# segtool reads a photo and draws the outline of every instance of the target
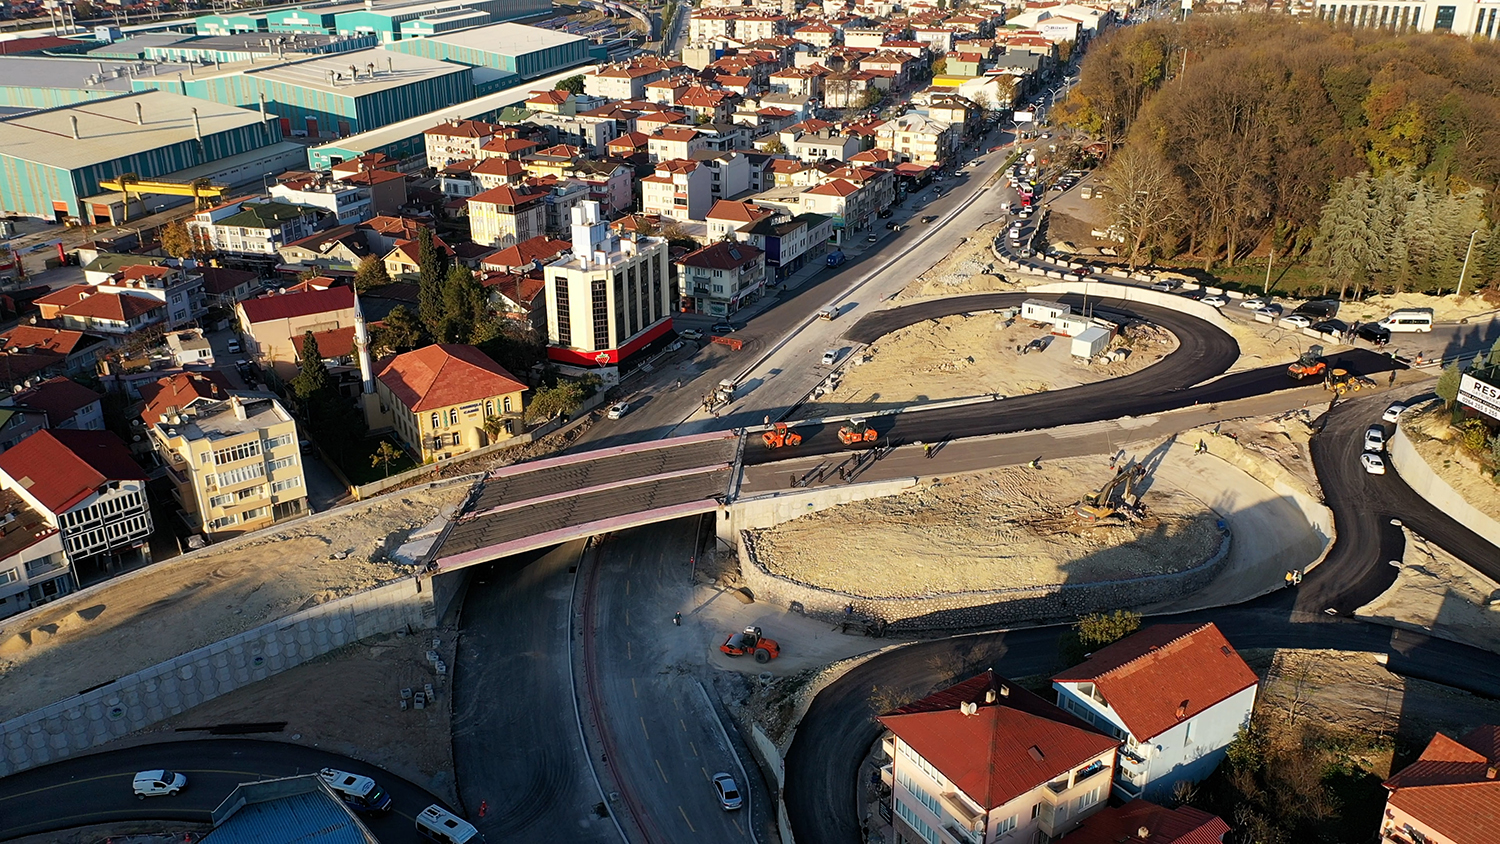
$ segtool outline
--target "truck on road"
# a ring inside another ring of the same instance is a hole
[[[840,250],[835,250],[827,255],[826,262],[829,267],[836,267],[845,262],[845,254]]]

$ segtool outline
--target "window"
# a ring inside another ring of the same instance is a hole
[[[494,404],[492,400],[486,400],[484,404],[484,409],[485,417],[488,418],[494,416]]]
[[[1019,815],[1013,815],[997,822],[995,830],[996,835],[1003,835],[1012,831],[1018,827]],[[1035,809],[1033,816],[1035,816]]]
[[[269,512],[269,507],[260,507],[244,512],[242,516],[243,520],[247,522],[266,517]]]
[[[1096,787],[1076,798],[1074,802],[1074,813],[1079,812],[1099,802],[1101,787]]]
[[[512,412],[512,398],[507,396],[503,398],[503,411],[507,413]]]
[[[930,844],[938,844],[938,838],[933,828],[918,816],[914,810],[898,799],[895,803],[896,812],[913,830]]]
[[[457,425],[459,422],[459,413],[457,408],[450,408],[448,412],[448,425]]]
[[[233,514],[229,514],[216,519],[210,522],[210,528],[215,530],[230,527],[238,523],[238,517]]]
[[[456,432],[451,435],[451,444],[456,447],[461,445],[461,434]]]
[[[433,412],[430,418],[431,424],[431,428],[436,429],[440,427],[441,421],[440,414]]]
[[[920,802],[936,815],[942,816],[940,804],[937,797],[929,793],[912,779],[908,774],[898,769],[898,782]]]
[[[274,472],[293,467],[297,465],[297,459],[295,455],[275,460],[270,463],[270,469]]]
[[[294,440],[294,436],[290,434],[286,434],[270,438],[264,441],[264,449],[269,450],[289,446],[293,444]]]
[[[265,476],[265,464],[257,463],[219,473],[217,480],[218,486],[225,487],[231,486]]]
[[[300,477],[294,477],[281,481],[273,482],[272,487],[273,493],[279,493],[289,489],[300,487],[302,482]]]
[[[263,486],[255,486],[239,490],[236,494],[237,500],[243,501],[251,498],[262,497],[264,488]]]
[[[227,449],[218,450],[213,453],[213,458],[216,465],[223,465],[227,463],[239,462],[261,454],[261,444],[257,441],[237,445]]]
[[[1041,811],[1042,805],[1041,803],[1038,803],[1033,806],[1031,813],[1031,819],[1037,819]]]
[[[19,580],[19,570],[15,568],[11,568],[0,573],[0,584],[7,584]]]

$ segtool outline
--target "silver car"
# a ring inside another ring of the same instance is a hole
[[[743,804],[743,798],[733,778],[727,773],[720,772],[713,775],[712,782],[722,808],[726,811],[740,810]]]

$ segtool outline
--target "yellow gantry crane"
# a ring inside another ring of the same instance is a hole
[[[212,183],[208,178],[200,178],[187,182],[174,182],[143,180],[131,172],[112,179],[101,180],[100,185],[103,189],[122,192],[125,197],[125,221],[128,222],[132,193],[138,199],[145,194],[150,194],[194,197],[196,210],[202,210],[222,200],[230,190],[229,186]]]

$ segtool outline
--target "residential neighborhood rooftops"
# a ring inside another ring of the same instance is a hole
[[[1066,836],[1069,844],[1210,844],[1221,844],[1231,827],[1216,815],[1185,805],[1171,809],[1137,798],[1122,806],[1105,808],[1086,819],[1079,828]]]
[[[217,370],[207,370],[202,372],[178,373],[138,387],[145,404],[140,417],[146,425],[154,425],[173,413],[181,413],[197,403],[224,401],[232,388],[225,375]]]
[[[10,397],[12,404],[45,413],[51,426],[57,426],[87,406],[101,400],[100,394],[70,379],[63,377],[54,377]]]
[[[318,290],[288,294],[270,295],[241,302],[239,306],[251,324],[352,308],[354,304],[354,291],[348,287],[334,287],[324,290]]]
[[[1085,662],[1054,675],[1053,682],[1092,682],[1137,740],[1148,740],[1220,702],[1258,683],[1258,678],[1213,623],[1154,625],[1094,652]]]
[[[678,259],[678,263],[685,266],[722,270],[737,269],[753,264],[762,254],[761,250],[748,244],[735,242],[718,241],[687,254]]]
[[[989,671],[880,716],[879,720],[958,788],[987,809],[997,807],[1118,746],[1119,742],[1012,682]],[[973,715],[963,711],[964,704],[975,704]]]
[[[42,429],[0,455],[0,468],[52,513],[62,513],[92,494],[109,481],[147,480],[147,476],[131,457],[128,448],[115,434],[106,431]]]

